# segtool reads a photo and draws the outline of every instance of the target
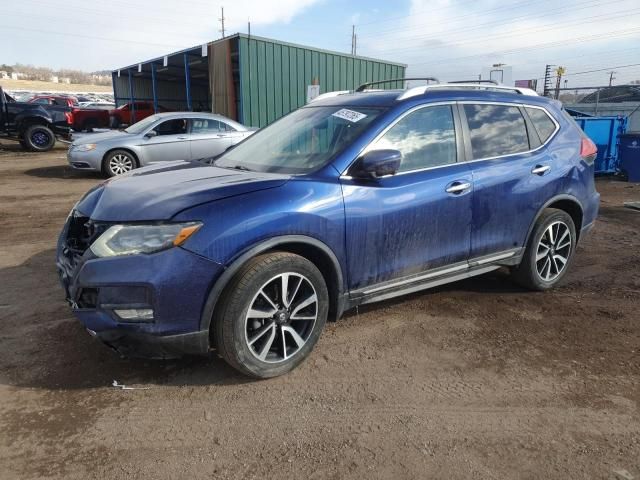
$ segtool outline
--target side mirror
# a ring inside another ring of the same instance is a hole
[[[146,138],[152,138],[157,136],[158,135],[156,131],[154,130],[149,130],[145,135]]]
[[[368,178],[377,178],[390,175],[394,175],[399,169],[402,159],[402,152],[392,149],[382,149],[380,150],[373,150],[365,153],[358,161],[356,169],[356,176]]]

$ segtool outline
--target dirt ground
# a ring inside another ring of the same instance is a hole
[[[292,374],[266,381],[249,381],[215,358],[159,362],[121,359],[91,338],[76,321],[64,301],[54,267],[55,241],[67,214],[80,195],[101,178],[72,172],[66,165],[64,145],[47,154],[25,154],[12,144],[0,145],[0,479],[225,478],[305,478],[309,479],[376,478],[562,478],[640,478],[640,212],[622,208],[623,200],[640,200],[640,186],[607,179],[597,181],[602,197],[601,215],[593,233],[582,244],[566,283],[555,291],[537,294],[516,288],[503,271],[362,309],[328,325],[312,356]],[[122,390],[111,387],[113,380],[146,390]]]

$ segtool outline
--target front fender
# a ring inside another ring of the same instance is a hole
[[[199,232],[187,241],[184,247],[198,254],[224,265],[228,265],[250,248],[268,239],[290,235],[301,235],[317,240],[334,252],[340,264],[344,264],[344,208],[341,188],[339,184],[328,181],[296,178],[277,188],[257,191],[214,201],[185,210],[174,217],[175,221],[200,221],[205,223]]]

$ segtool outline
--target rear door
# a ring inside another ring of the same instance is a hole
[[[232,143],[229,133],[226,128],[226,124],[215,119],[207,118],[195,118],[191,120],[191,127],[189,145],[190,143],[190,154],[192,159],[199,159],[216,156],[225,151]]]
[[[151,130],[156,131],[156,136],[150,138],[146,137],[143,138],[140,145],[143,153],[143,161],[146,165],[151,162],[181,160],[187,160],[191,158],[189,147],[189,135],[187,131],[188,124],[188,120],[184,118],[174,118],[163,121]]]
[[[465,143],[473,177],[473,227],[471,233],[471,258],[493,255],[512,255],[515,249],[523,247],[530,226],[537,213],[550,196],[553,180],[558,178],[560,170],[557,166],[558,159],[548,153],[523,106],[513,104],[470,102],[461,102],[459,106],[465,134]],[[540,108],[531,107],[537,116],[540,112],[545,115],[544,141],[550,139],[558,127]]]

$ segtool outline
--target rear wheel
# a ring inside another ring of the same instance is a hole
[[[567,272],[575,250],[577,237],[574,223],[571,216],[562,210],[554,209],[546,209],[536,222],[524,255],[521,264],[512,271],[515,281],[526,288],[537,290],[544,290],[552,288],[562,280]]]
[[[285,252],[277,252],[259,256],[248,262],[234,277],[227,288],[213,320],[213,336],[219,354],[233,367],[247,375],[258,378],[269,378],[287,373],[299,365],[309,354],[317,342],[327,319],[329,299],[326,285],[321,273],[314,264],[300,256]]]
[[[103,171],[106,176],[112,177],[124,174],[136,168],[137,168],[137,162],[134,156],[129,151],[123,150],[115,150],[106,155],[103,161]]]
[[[56,139],[54,133],[47,127],[43,125],[31,125],[25,129],[23,138],[24,144],[28,150],[35,152],[43,152],[51,150],[55,144]]]

